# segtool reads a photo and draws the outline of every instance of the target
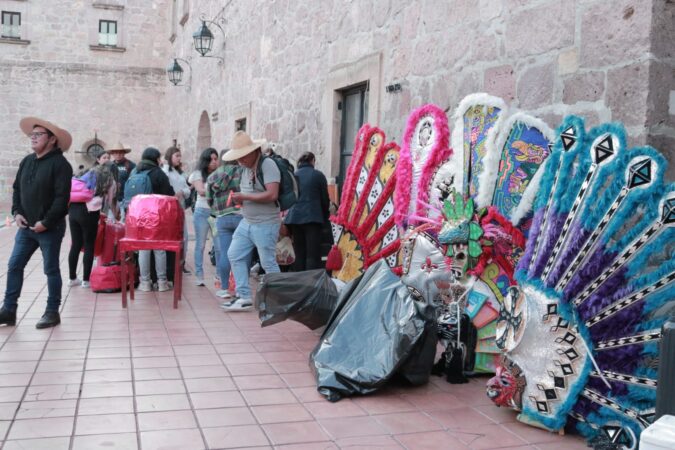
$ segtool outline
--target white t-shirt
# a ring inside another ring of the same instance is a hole
[[[208,183],[205,182],[202,177],[201,171],[197,170],[190,174],[188,181],[191,185],[196,181],[204,181],[204,190],[208,189]],[[200,208],[211,209],[209,205],[205,196],[198,193],[196,202],[195,204],[195,208]]]

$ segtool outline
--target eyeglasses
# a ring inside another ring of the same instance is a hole
[[[32,132],[27,135],[32,139],[35,138],[39,138],[44,135],[48,135],[50,133],[46,132]]]

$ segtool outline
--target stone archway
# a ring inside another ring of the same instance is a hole
[[[205,148],[211,147],[211,126],[208,112],[204,110],[201,114],[198,127],[197,142],[197,146],[196,151],[198,157]]]

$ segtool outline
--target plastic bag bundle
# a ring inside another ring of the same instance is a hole
[[[181,241],[183,237],[184,213],[176,197],[170,196],[151,194],[153,195],[135,195],[131,201],[126,218],[126,238],[141,240],[162,240]]]
[[[268,326],[289,319],[299,322],[313,330],[322,326],[326,325],[337,304],[338,296],[337,289],[324,269],[292,273],[271,273],[265,275],[256,295],[256,303],[262,327]]]
[[[363,276],[346,286],[341,293],[336,310],[319,342],[310,356],[310,365],[316,376],[318,391],[330,401],[336,401],[343,397],[358,394],[368,394],[380,388],[398,372],[411,383],[422,384],[428,381],[435,354],[436,336],[433,306],[414,300],[408,289],[390,269],[385,261],[381,260],[369,268]]]

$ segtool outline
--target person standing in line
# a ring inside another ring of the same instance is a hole
[[[237,161],[242,168],[240,192],[232,194],[233,202],[240,204],[243,218],[234,233],[228,253],[236,284],[237,298],[221,306],[227,311],[246,311],[253,308],[252,293],[250,288],[248,262],[251,251],[256,248],[259,254],[261,264],[266,273],[276,273],[280,272],[276,259],[276,246],[281,222],[280,211],[277,201],[281,175],[276,163],[270,158],[263,158],[261,148],[265,141],[253,141],[244,131],[237,131],[233,136],[231,148],[223,157],[224,161]],[[263,181],[259,179],[258,173],[262,174]]]
[[[219,253],[216,266],[221,282],[221,289],[216,292],[217,297],[228,299],[232,297],[229,284],[231,265],[227,254],[232,241],[232,237],[242,219],[240,208],[232,199],[233,194],[240,191],[241,167],[234,161],[227,161],[209,176],[207,182],[208,186],[206,198],[216,217],[216,225],[219,248]]]
[[[290,209],[284,221],[289,226],[293,242],[293,246],[295,254],[294,271],[301,271],[322,268],[321,255],[321,234],[324,224],[328,221],[329,213],[329,200],[326,176],[320,171],[315,169],[315,155],[311,152],[304,152],[298,160],[298,169],[294,172],[299,182],[299,197],[297,201]]]
[[[167,176],[176,196],[184,210],[186,209],[186,200],[190,197],[191,189],[187,182],[187,179],[182,169],[182,155],[180,149],[174,146],[170,146],[165,153],[165,163],[162,168]],[[188,228],[187,221],[184,221],[184,233],[182,255],[180,263],[182,268],[183,273],[189,274],[190,272],[185,267],[185,263],[188,246]]]
[[[161,153],[155,147],[148,147],[143,152],[141,161],[136,168],[136,173],[141,173],[146,172],[152,187],[152,193],[155,194],[174,196],[175,192],[171,185],[167,176],[162,170],[160,166]],[[166,261],[166,251],[162,250],[139,250],[139,260],[140,278],[139,291],[143,291],[148,292],[152,291],[152,285],[150,272],[151,268],[150,256],[154,251],[155,265],[157,276],[158,292],[168,291],[171,288],[167,280]]]
[[[124,187],[132,171],[136,166],[136,164],[125,157],[127,153],[131,152],[131,149],[120,143],[107,150],[113,161],[117,166],[119,175],[119,180],[120,188],[118,194],[118,201],[122,202],[124,198]]]
[[[103,198],[107,195],[109,189],[113,189],[112,182],[116,184],[110,172],[104,169],[106,163],[110,158],[106,152],[100,151],[96,156],[95,165],[82,175],[82,179],[94,193],[94,198],[86,202],[71,201],[68,210],[68,217],[71,239],[71,246],[68,257],[69,273],[69,279],[68,286],[72,287],[79,285],[83,287],[89,287],[89,280],[92,269],[94,256],[94,248],[96,240],[101,207]],[[80,251],[84,247],[83,264],[83,277],[81,281],[77,277],[77,269]]]
[[[60,323],[60,313],[62,281],[59,264],[59,254],[66,227],[65,217],[68,210],[73,169],[62,153],[71,147],[72,138],[69,133],[50,122],[33,117],[26,117],[20,121],[20,128],[30,139],[33,152],[21,161],[13,186],[12,213],[19,229],[16,235],[13,249],[8,265],[4,302],[0,312],[0,324],[11,326],[16,324],[17,307],[24,280],[24,269],[38,247],[42,252],[44,273],[47,277],[48,294],[46,311],[36,325],[38,329],[53,327]]]
[[[204,278],[203,259],[204,251],[208,234],[211,234],[216,251],[216,261],[218,260],[219,252],[217,240],[217,236],[213,235],[209,221],[212,211],[206,199],[207,182],[208,176],[218,168],[218,152],[213,148],[208,148],[203,150],[198,161],[196,170],[189,176],[188,181],[197,192],[197,198],[193,215],[193,222],[195,234],[195,241],[194,260],[196,275],[195,285],[200,286],[205,286]]]

